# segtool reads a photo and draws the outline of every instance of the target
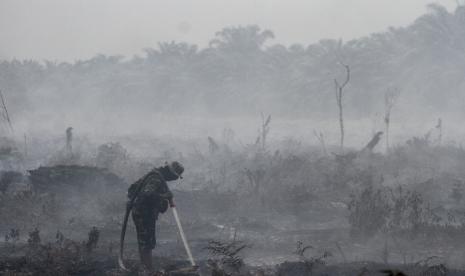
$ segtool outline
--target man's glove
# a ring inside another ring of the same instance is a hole
[[[166,212],[169,206],[169,204],[168,200],[162,199],[159,203],[158,211],[163,214],[164,213]]]
[[[167,199],[165,200],[171,201],[173,197],[173,195],[171,191],[168,191],[168,192],[161,194],[160,193],[160,197],[163,199]]]

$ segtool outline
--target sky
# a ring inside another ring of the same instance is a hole
[[[326,38],[340,38],[347,40],[386,30],[390,26],[398,27],[407,25],[426,11],[426,5],[434,1],[428,0],[0,0],[0,59],[27,59],[61,61],[71,61],[90,58],[97,54],[133,56],[142,53],[142,49],[156,46],[158,41],[185,41],[203,46],[207,45],[216,32],[227,26],[258,24],[261,28],[273,30],[276,37],[274,42],[289,45],[295,43],[310,44]],[[453,10],[457,4],[456,0],[438,0],[434,2],[445,6],[449,10]]]

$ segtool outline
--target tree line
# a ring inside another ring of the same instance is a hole
[[[56,104],[71,109],[82,104],[90,105],[102,111],[118,111],[122,106],[136,107],[140,110],[170,111],[174,109],[182,113],[203,112],[222,115],[253,114],[263,111],[281,116],[326,116],[328,111],[337,114],[337,100],[334,96],[334,79],[344,80],[346,72],[341,64],[350,65],[351,80],[345,88],[344,104],[350,107],[352,117],[363,117],[383,109],[385,91],[391,89],[401,89],[403,98],[419,106],[427,106],[435,109],[450,108],[460,110],[463,101],[465,56],[465,7],[459,6],[455,11],[449,12],[442,6],[434,4],[428,6],[429,12],[418,18],[410,26],[389,29],[383,32],[348,41],[337,39],[325,39],[310,45],[295,44],[288,46],[273,43],[274,33],[270,30],[263,30],[257,25],[227,27],[216,33],[207,47],[202,48],[186,42],[160,42],[157,47],[144,49],[144,54],[132,57],[98,55],[90,59],[71,62],[24,60],[0,60],[0,87],[6,96],[10,105],[21,113],[41,108],[38,99],[46,96],[50,104]]]

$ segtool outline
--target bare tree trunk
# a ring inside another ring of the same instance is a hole
[[[440,118],[439,117],[436,127],[437,128],[439,133],[438,134],[438,145],[441,145],[442,141],[442,119]]]
[[[6,103],[4,99],[3,94],[0,89],[0,95],[2,107],[4,112],[3,116],[6,120],[12,133],[14,132],[13,128],[9,115],[7,108]]]
[[[337,79],[334,80],[336,89],[336,96],[337,104],[339,112],[339,116],[340,136],[340,148],[342,152],[344,148],[344,137],[345,133],[344,128],[343,105],[343,90],[344,88],[348,83],[350,79],[350,67],[347,65],[341,63],[341,65],[345,67],[346,73],[346,79],[342,85],[337,81]]]
[[[339,116],[340,134],[340,147],[342,151],[344,147],[344,124],[343,115],[342,96],[342,90],[343,89],[339,88],[339,97],[340,97],[338,101]]]
[[[28,153],[27,138],[26,134],[24,134],[24,157],[27,158]]]
[[[72,147],[72,132],[73,128],[72,127],[68,127],[66,130],[66,153],[68,158],[71,158],[73,154]]]
[[[321,145],[324,155],[327,156],[328,154],[325,141],[324,134],[320,131],[321,132],[316,132],[318,131],[314,130],[314,134],[316,138],[317,138]]]
[[[386,117],[385,119],[385,129],[386,137],[385,135],[386,147],[386,153],[389,149],[389,119],[388,117],[386,121]]]
[[[385,128],[386,138],[385,136],[386,146],[386,152],[390,151],[389,150],[389,139],[390,119],[392,109],[396,102],[399,93],[398,89],[388,89],[385,94],[385,117],[384,115]]]
[[[261,141],[261,147],[264,152],[266,148],[266,142],[268,134],[270,130],[269,123],[270,125],[271,119],[271,115],[267,115],[269,116],[265,119],[264,115],[265,114],[261,113],[262,123],[259,138]]]

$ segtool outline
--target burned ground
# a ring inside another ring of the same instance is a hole
[[[5,237],[2,247],[0,268],[11,275],[27,275],[31,273],[43,275],[118,275],[116,256],[127,187],[140,171],[146,171],[149,164],[162,165],[164,160],[176,159],[186,165],[185,179],[172,186],[179,211],[194,253],[206,274],[216,270],[232,274],[257,273],[284,275],[371,275],[376,271],[392,268],[399,269],[410,275],[459,275],[454,269],[461,269],[465,225],[463,203],[463,168],[465,151],[453,145],[440,145],[425,138],[418,138],[397,146],[385,154],[368,151],[347,150],[345,154],[325,154],[323,150],[288,141],[284,143],[251,144],[241,149],[221,139],[215,141],[217,147],[211,147],[211,139],[200,141],[194,151],[181,153],[158,148],[144,156],[131,155],[132,148],[145,145],[128,143],[123,155],[115,155],[109,164],[119,164],[117,169],[96,167],[95,158],[100,152],[81,154],[90,157],[76,164],[40,167],[26,171],[5,171],[0,181],[4,187],[0,208],[1,230]],[[157,234],[156,259],[162,262],[158,269],[173,270],[188,264],[170,212],[160,217]],[[127,238],[126,258],[136,274],[138,267],[134,228],[131,222]],[[232,257],[240,259],[237,270],[231,268],[231,251],[235,243],[244,244]],[[95,226],[99,234],[95,247],[89,248],[89,232]],[[213,251],[212,242],[227,247]],[[427,269],[436,270],[435,274],[424,274]]]

